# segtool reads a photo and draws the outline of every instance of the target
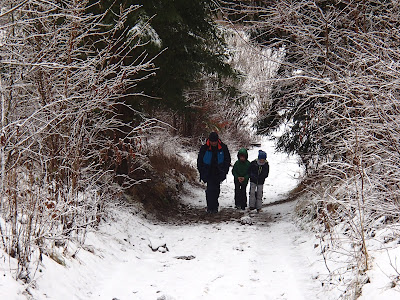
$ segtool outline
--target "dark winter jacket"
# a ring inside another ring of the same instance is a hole
[[[266,178],[268,177],[269,173],[269,165],[267,161],[266,160],[264,165],[260,165],[258,164],[258,160],[255,160],[251,162],[249,170],[250,181],[259,185],[265,184],[264,183]]]
[[[232,173],[234,177],[235,182],[238,183],[238,177],[244,177],[244,182],[243,180],[242,185],[246,186],[248,183],[249,178],[249,174],[248,170],[250,166],[250,162],[247,160],[248,156],[247,149],[243,148],[239,150],[238,155],[238,159],[235,163],[232,170]],[[244,155],[246,159],[244,162],[240,161],[240,155]]]
[[[200,178],[203,182],[207,182],[211,178],[215,179],[221,182],[226,179],[227,174],[231,163],[231,157],[228,149],[226,145],[219,140],[218,139],[218,144],[216,147],[212,147],[208,139],[206,144],[202,145],[199,152],[197,162],[197,167],[200,174]]]

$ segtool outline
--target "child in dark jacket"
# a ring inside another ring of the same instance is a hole
[[[238,153],[238,159],[233,166],[232,173],[234,177],[235,189],[235,204],[236,208],[244,210],[247,205],[246,189],[248,182],[249,178],[249,174],[248,170],[250,166],[250,162],[248,160],[248,154],[246,148],[241,148]]]
[[[249,202],[250,210],[257,209],[257,213],[261,211],[263,194],[263,187],[265,180],[269,174],[269,165],[267,159],[267,154],[263,151],[259,149],[258,159],[253,161],[250,166],[249,170],[250,182],[250,187]]]

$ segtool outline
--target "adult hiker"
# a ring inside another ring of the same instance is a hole
[[[235,208],[244,210],[247,206],[247,201],[246,188],[248,183],[249,177],[248,170],[250,166],[250,162],[248,160],[248,151],[244,148],[240,148],[237,155],[238,159],[233,166],[232,173],[234,177],[235,191],[234,201],[235,199]]]
[[[231,163],[231,157],[227,146],[221,142],[217,133],[215,132],[211,132],[205,144],[201,146],[198,156],[197,163],[197,167],[200,174],[200,180],[207,183],[206,193],[207,211],[209,213],[217,213],[218,211],[219,204],[218,200],[220,192],[220,183],[225,180]]]
[[[269,174],[269,165],[267,159],[266,161],[267,155],[265,151],[259,150],[258,159],[251,162],[249,170],[250,182],[249,205],[250,210],[257,209],[257,212],[261,212],[263,193],[263,187],[265,180]]]

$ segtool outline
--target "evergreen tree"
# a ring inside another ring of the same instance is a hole
[[[137,95],[128,97],[124,100],[135,108],[149,112],[156,108],[168,109],[183,114],[190,111],[190,100],[185,98],[184,92],[194,87],[198,88],[202,78],[206,73],[224,77],[233,75],[233,71],[226,62],[226,52],[223,39],[214,20],[213,1],[209,0],[119,0],[115,1],[101,0],[98,4],[89,8],[90,11],[103,10],[109,10],[108,17],[104,22],[109,24],[113,24],[113,15],[118,12],[120,6],[135,5],[140,5],[140,8],[125,21],[124,28],[121,28],[121,35],[138,33],[138,42],[146,43],[145,48],[148,55],[155,58],[154,63],[156,67],[155,75],[144,81],[138,82],[135,90],[129,93]],[[136,94],[140,92],[140,97]]]

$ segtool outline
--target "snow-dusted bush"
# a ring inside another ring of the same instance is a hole
[[[377,220],[383,216],[398,220],[400,216],[399,196],[400,160],[399,142],[400,138],[400,83],[398,79],[400,72],[400,48],[399,19],[400,3],[395,1],[295,1],[279,0],[267,6],[260,2],[234,1],[219,1],[226,6],[225,17],[238,20],[250,26],[255,40],[271,47],[285,47],[285,58],[271,88],[271,103],[260,126],[269,129],[277,128],[283,122],[289,122],[289,128],[277,142],[282,150],[299,154],[306,169],[307,175],[317,184],[310,186],[318,201],[302,208],[321,221],[328,233],[341,222],[349,223],[347,230],[357,246],[354,254],[358,271],[363,272],[369,268],[366,234]]]
[[[137,31],[133,32],[123,26],[125,20],[137,7],[122,8],[115,16],[117,26],[104,24],[104,15],[88,14],[87,7],[90,1],[24,1],[17,5],[14,1],[2,0],[0,4],[2,11],[0,18],[1,41],[0,45],[1,131],[1,178],[0,182],[1,204],[0,224],[2,245],[11,256],[18,258],[20,271],[29,280],[29,265],[31,253],[36,249],[45,254],[46,249],[57,241],[72,238],[82,241],[86,227],[97,223],[105,200],[111,200],[118,190],[114,182],[115,175],[123,160],[129,160],[133,166],[140,165],[141,135],[155,124],[151,120],[134,127],[122,123],[117,117],[118,101],[128,89],[131,94],[136,83],[150,74],[153,68],[152,64],[140,50],[140,41]],[[125,183],[128,187],[138,182],[127,176],[130,181]],[[138,57],[129,57],[134,52]]]
[[[241,81],[239,86],[242,92],[248,95],[253,100],[245,103],[243,111],[246,118],[243,122],[247,127],[253,127],[264,115],[270,104],[270,96],[272,84],[272,80],[276,75],[285,54],[284,47],[275,49],[271,47],[264,47],[252,40],[250,30],[244,26],[239,27],[226,25],[226,38],[230,55],[230,63],[234,68],[240,72]]]

